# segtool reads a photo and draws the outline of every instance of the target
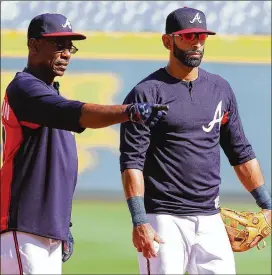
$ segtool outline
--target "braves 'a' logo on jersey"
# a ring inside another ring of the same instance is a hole
[[[220,101],[215,111],[213,120],[210,123],[209,121],[208,127],[202,126],[203,131],[208,132],[210,132],[212,130],[216,123],[218,123],[220,129],[222,118],[223,120],[224,114],[222,114],[222,101]]]

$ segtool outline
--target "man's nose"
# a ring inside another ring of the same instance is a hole
[[[192,47],[197,49],[201,47],[202,45],[200,41],[198,36],[196,36],[196,37],[192,42]]]
[[[64,49],[66,50],[63,50],[61,54],[63,58],[70,59],[71,58],[71,54],[69,49]]]

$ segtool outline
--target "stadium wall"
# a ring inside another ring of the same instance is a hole
[[[113,33],[87,32],[88,40],[75,43],[80,50],[73,58],[67,72],[63,78],[59,79],[63,95],[71,99],[78,99],[84,101],[105,104],[114,104],[121,103],[128,92],[143,78],[158,68],[166,65],[168,54],[161,44],[161,35],[157,33]],[[210,38],[207,42],[202,68],[214,73],[219,74],[230,82],[236,95],[245,131],[259,159],[267,183],[271,183],[271,36],[216,36]],[[121,194],[122,188],[119,166],[119,125],[103,129],[93,130],[86,130],[82,135],[76,135],[79,157],[79,181],[76,191],[76,195],[93,193],[114,194]],[[22,32],[3,30],[1,34],[1,100],[4,94],[5,88],[16,72],[22,70],[26,64],[27,60],[26,33]],[[239,183],[233,170],[222,152],[222,192],[226,194],[245,194],[243,187]]]

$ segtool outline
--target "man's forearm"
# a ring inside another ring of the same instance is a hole
[[[127,199],[128,199],[135,196],[144,196],[144,180],[142,171],[141,171],[137,169],[126,169],[122,174],[122,179],[123,187],[126,198]]]
[[[256,158],[255,158],[240,165],[234,166],[235,171],[239,179],[246,189],[250,192],[260,186],[264,184],[264,179],[261,171],[260,166]]]
[[[125,122],[129,120],[128,115],[129,114],[125,111],[128,105],[105,105],[91,104],[87,103],[82,106],[81,113],[80,121],[79,122],[81,127],[86,128],[101,128],[105,127],[119,123]]]
[[[126,169],[122,174],[122,179],[124,191],[126,197],[129,210],[131,214],[132,220],[133,225],[136,226],[143,224],[148,223],[148,221],[145,209],[144,202],[144,180],[142,171],[141,171],[137,169]]]
[[[271,196],[264,183],[264,179],[258,162],[257,159],[253,159],[241,165],[234,166],[235,171],[237,175],[241,182],[244,186],[251,194],[255,199],[258,206],[262,208],[263,209],[271,209]]]

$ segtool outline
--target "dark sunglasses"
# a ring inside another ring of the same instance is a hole
[[[57,51],[56,49],[57,52],[62,52],[66,50],[67,48],[71,54],[75,54],[78,50],[78,48],[77,48],[72,44],[68,46],[67,46],[64,44],[58,43],[52,40],[46,39],[42,39],[52,44],[56,47]]]
[[[186,41],[192,41],[197,38],[200,42],[204,42],[207,39],[208,35],[207,33],[185,33],[183,34],[170,34],[170,36],[179,37],[183,40]]]

